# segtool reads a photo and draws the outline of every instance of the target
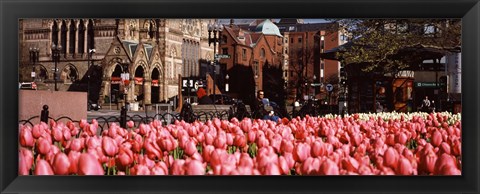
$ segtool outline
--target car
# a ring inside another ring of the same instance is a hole
[[[35,82],[22,82],[20,83],[19,84],[19,89],[26,90],[37,90],[37,86]]]
[[[237,100],[225,94],[215,94],[215,104],[231,105],[235,103]],[[213,94],[209,95],[209,96],[212,101],[214,100],[213,97],[214,94]]]
[[[89,100],[88,103],[88,105],[87,110],[90,111],[93,109],[93,110],[97,111],[102,108],[101,107],[100,105],[93,102],[94,101]]]

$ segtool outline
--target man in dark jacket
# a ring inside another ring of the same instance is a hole
[[[263,90],[259,90],[257,93],[257,97],[254,102],[253,105],[253,118],[260,118],[266,120],[271,120],[277,122],[279,119],[279,117],[274,115],[273,111],[269,112],[265,109],[265,105],[269,105],[264,103],[268,103],[268,99],[265,99],[264,96],[264,92]]]

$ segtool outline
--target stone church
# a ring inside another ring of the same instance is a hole
[[[19,19],[19,82],[26,82],[35,81],[39,89],[54,90],[55,81],[59,91],[89,91],[89,99],[97,103],[115,102],[124,98],[125,90],[127,102],[143,101],[148,104],[166,101],[178,95],[179,88],[179,74],[183,77],[198,77],[200,73],[199,61],[205,61],[213,60],[214,53],[213,48],[208,45],[208,36],[207,25],[215,20],[199,19],[77,19]],[[60,59],[56,64],[52,57],[52,45],[61,46],[60,53]],[[121,76],[127,70],[129,74],[129,81],[123,81]],[[38,56],[37,61],[32,55],[34,50],[38,50]]]

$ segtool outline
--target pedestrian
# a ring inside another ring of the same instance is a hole
[[[428,96],[425,96],[425,97],[422,102],[421,109],[422,111],[427,112],[428,112],[431,105],[431,103],[429,99],[428,100]]]
[[[430,108],[431,112],[435,112],[436,107],[435,104],[434,99],[433,101],[432,99]]]
[[[253,117],[256,118],[261,118],[265,120],[271,120],[277,122],[278,122],[279,118],[279,117],[274,114],[274,111],[272,111],[268,112],[265,107],[266,106],[270,105],[264,103],[269,103],[269,100],[265,98],[264,97],[264,92],[263,90],[259,90],[257,93],[257,97],[255,101],[254,102],[253,109],[254,107],[254,113]]]
[[[206,96],[206,92],[203,88],[199,88],[197,92],[198,102],[200,104],[213,104],[213,102],[207,94]]]

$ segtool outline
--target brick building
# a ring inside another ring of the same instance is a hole
[[[263,89],[263,81],[264,77],[263,72],[265,66],[268,65],[274,67],[281,68],[282,61],[283,57],[282,53],[283,47],[283,38],[277,26],[269,19],[257,20],[251,23],[250,29],[243,27],[240,25],[234,25],[233,21],[228,25],[224,25],[224,29],[221,36],[221,41],[219,45],[219,53],[225,55],[229,55],[231,58],[220,59],[220,63],[225,64],[227,72],[236,66],[243,66],[252,69],[255,87],[255,92]],[[230,93],[232,96],[236,96],[240,95],[234,91]],[[231,83],[232,85],[236,85],[236,83]]]
[[[338,84],[340,64],[337,60],[321,59],[319,54],[336,47],[345,43],[346,41],[345,35],[339,32],[336,28],[337,23],[304,23],[302,19],[282,19],[276,24],[284,37],[284,45],[283,53],[284,59],[283,63],[284,77],[288,82],[287,88],[291,98],[303,99],[306,95],[311,96],[315,94],[316,99],[322,99],[326,100],[326,96],[325,85],[329,83],[334,84]],[[332,99],[331,103],[335,105],[337,101]],[[313,83],[317,84],[312,86]],[[314,75],[316,79],[314,80]]]

